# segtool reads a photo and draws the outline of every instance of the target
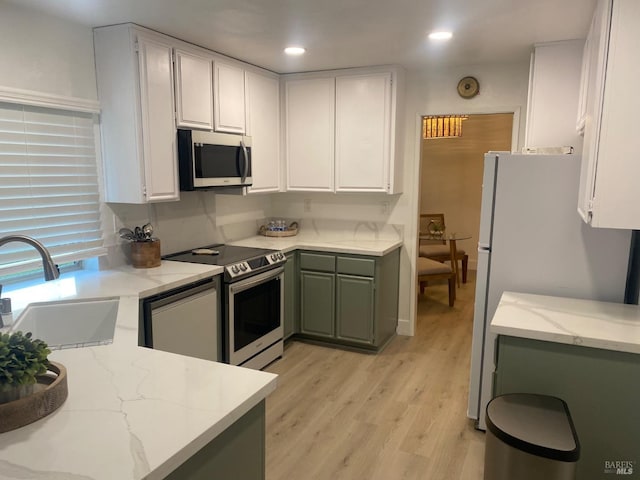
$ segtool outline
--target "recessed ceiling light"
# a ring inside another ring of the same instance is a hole
[[[437,31],[429,34],[428,37],[433,40],[447,40],[452,38],[452,32],[444,31]]]
[[[288,47],[284,49],[284,52],[288,55],[301,55],[305,53],[306,49],[302,47]]]

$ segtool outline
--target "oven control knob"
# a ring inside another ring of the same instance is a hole
[[[238,265],[233,265],[231,268],[231,270],[233,274],[237,274],[239,273],[239,269]]]
[[[282,260],[283,258],[284,260],[285,256],[282,252],[278,252],[278,259]]]
[[[248,268],[246,264],[243,263],[239,265],[240,270],[243,271],[243,272],[247,270],[247,268]]]
[[[277,254],[271,254],[271,259],[272,261],[276,261],[277,259]]]

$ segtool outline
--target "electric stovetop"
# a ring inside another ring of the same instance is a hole
[[[219,244],[193,249],[164,256],[163,259],[173,261],[223,266],[225,270],[225,281],[230,282],[274,268],[286,261],[285,254],[276,250]]]
[[[245,261],[277,252],[277,250],[227,245],[219,244],[193,249],[164,256],[163,258],[167,260],[213,265],[226,266]]]

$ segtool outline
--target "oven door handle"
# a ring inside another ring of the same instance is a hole
[[[274,279],[280,276],[284,271],[284,267],[280,267],[268,271],[250,278],[246,280],[237,282],[229,285],[229,292],[233,294],[252,288],[258,285]]]

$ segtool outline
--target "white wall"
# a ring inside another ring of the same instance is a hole
[[[93,100],[97,100],[97,94],[93,48],[93,36],[91,28],[73,23],[0,2],[0,86]]]
[[[382,223],[387,223],[394,207],[398,200],[400,195],[389,195],[382,193],[341,193],[337,194],[310,192],[291,192],[274,195],[272,199],[272,208],[274,215],[294,219],[314,219],[366,221]],[[308,201],[309,211],[305,211],[305,200]]]

